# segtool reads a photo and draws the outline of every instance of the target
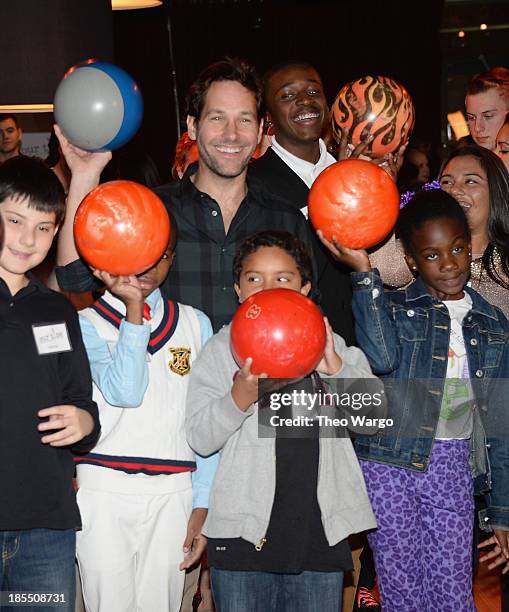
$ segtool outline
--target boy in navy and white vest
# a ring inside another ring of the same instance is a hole
[[[186,397],[190,370],[198,352],[212,332],[208,318],[199,310],[163,298],[158,287],[165,280],[173,259],[176,240],[176,225],[172,221],[172,235],[166,251],[156,265],[139,276],[115,277],[103,271],[95,272],[108,289],[102,298],[80,313],[80,322],[94,380],[94,394],[102,420],[102,434],[94,451],[77,459],[78,501],[83,519],[83,529],[78,538],[77,551],[86,606],[95,612],[119,612],[135,609],[179,612],[186,569],[200,557],[205,545],[201,530],[208,502],[208,492],[214,474],[217,458],[203,459],[195,456],[186,441],[184,426]]]

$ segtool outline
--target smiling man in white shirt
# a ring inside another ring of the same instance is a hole
[[[321,79],[318,73],[310,64],[287,63],[275,66],[264,77],[264,100],[266,108],[266,120],[273,130],[271,146],[266,155],[253,165],[253,172],[256,176],[258,166],[262,166],[275,154],[302,180],[309,189],[320,172],[336,161],[327,151],[324,141],[320,138],[324,124],[329,115]]]
[[[314,67],[304,62],[289,62],[272,67],[264,77],[264,94],[265,116],[273,134],[271,145],[263,156],[252,162],[249,170],[248,179],[261,185],[268,193],[285,201],[302,212],[307,218],[307,200],[309,191],[314,181],[321,172],[337,160],[329,153],[321,137],[329,112],[320,76]],[[318,288],[322,296],[321,305],[333,328],[350,344],[354,341],[353,321],[351,311],[351,293],[348,273],[335,263],[317,240],[313,247],[318,269]]]

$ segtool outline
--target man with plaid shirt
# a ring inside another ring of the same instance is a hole
[[[277,229],[289,231],[311,245],[311,232],[303,215],[296,209],[259,187],[249,186],[246,181],[247,166],[262,134],[261,108],[261,88],[253,69],[243,61],[226,58],[206,68],[192,85],[189,92],[187,124],[190,137],[197,141],[200,154],[197,173],[179,182],[163,186],[155,190],[176,219],[179,234],[175,260],[168,278],[161,288],[163,295],[203,310],[210,318],[215,332],[230,321],[239,303],[233,288],[232,263],[237,247],[246,237],[262,230]],[[94,287],[94,280],[88,269],[78,257],[72,238],[72,223],[77,205],[98,180],[101,166],[107,161],[108,154],[96,153],[82,156],[76,171],[82,173],[82,180],[73,182],[82,186],[83,193],[73,192],[69,197],[67,218],[59,242],[57,278],[62,289],[73,291],[87,291]]]

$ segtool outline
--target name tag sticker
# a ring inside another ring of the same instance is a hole
[[[39,355],[44,355],[72,351],[72,348],[66,324],[65,322],[54,322],[56,323],[32,325],[32,328],[37,349]]]

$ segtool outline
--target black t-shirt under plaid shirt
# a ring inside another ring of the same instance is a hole
[[[167,278],[161,287],[163,295],[179,302],[193,306],[205,312],[211,320],[214,331],[218,331],[223,325],[229,323],[238,306],[238,300],[233,287],[232,264],[236,251],[244,239],[260,231],[272,229],[288,231],[302,240],[311,248],[311,233],[304,216],[284,202],[251,185],[247,194],[236,213],[226,235],[220,205],[205,193],[199,192],[189,178],[157,188],[155,191],[176,219],[178,230],[176,256]],[[70,291],[88,291],[94,287],[93,277],[81,262],[74,262],[65,267],[56,269],[60,288]]]

